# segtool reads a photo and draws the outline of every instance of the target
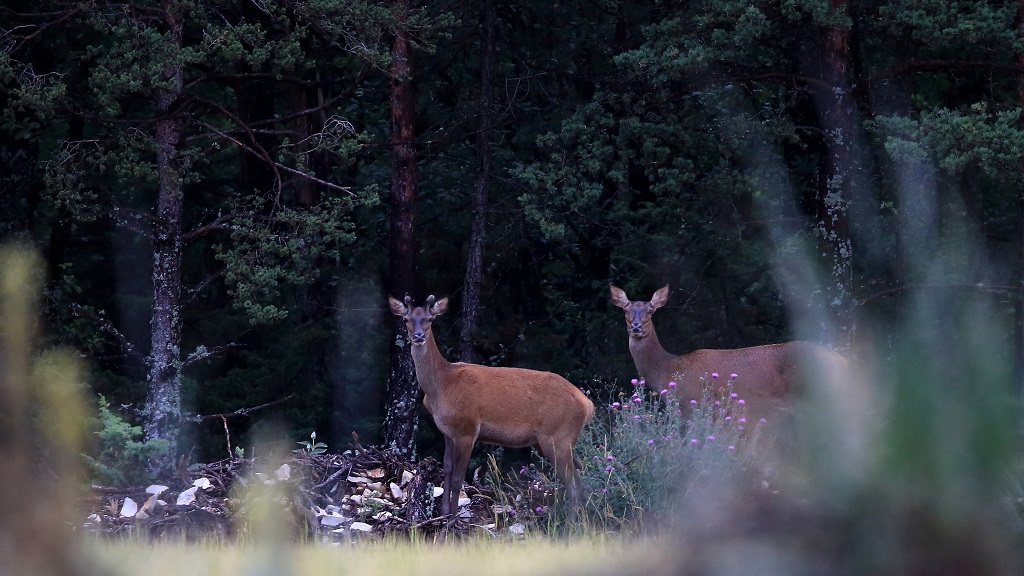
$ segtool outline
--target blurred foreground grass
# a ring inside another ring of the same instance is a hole
[[[334,576],[416,575],[427,576],[529,575],[534,576],[570,574],[664,574],[669,572],[664,543],[656,538],[632,540],[594,537],[560,541],[541,539],[518,542],[486,540],[440,544],[403,540],[368,541],[336,547],[298,544],[278,547],[201,545],[179,543],[93,542],[86,547],[85,556],[96,574],[164,576],[225,576],[262,574],[304,576],[330,574]]]

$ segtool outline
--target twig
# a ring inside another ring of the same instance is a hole
[[[243,346],[240,344],[230,343],[223,346],[219,346],[210,348],[200,345],[191,353],[188,356],[182,363],[183,368],[212,356],[214,356],[223,352],[230,348]]]
[[[312,487],[311,491],[318,491],[335,481],[344,474],[347,476],[351,471],[354,465],[349,461],[347,468],[343,466],[337,471],[320,483]]]
[[[189,420],[196,422],[213,419],[223,419],[231,417],[246,416],[252,413],[287,401],[294,397],[294,394],[290,394],[282,398],[263,404],[251,407],[241,408],[232,412],[203,415],[195,415],[190,417]]]
[[[138,361],[144,366],[148,366],[148,359],[140,354],[135,347],[110,321],[96,313],[94,310],[73,302],[70,306],[73,314],[79,316],[84,316],[90,318],[98,324],[101,331],[110,335],[118,342],[125,355]]]
[[[227,449],[228,458],[233,460],[233,452],[230,439],[230,431],[228,425],[226,416],[221,415],[223,426],[225,432]]]

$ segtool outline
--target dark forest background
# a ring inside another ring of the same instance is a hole
[[[995,355],[1021,370],[1024,335],[1024,117],[1024,1],[883,0],[447,2],[316,0],[4,1],[0,18],[0,239],[38,247],[46,259],[46,329],[51,345],[70,344],[89,360],[91,395],[168,450],[202,462],[226,457],[225,428],[235,446],[248,448],[255,432],[283,423],[289,445],[310,435],[341,451],[356,430],[364,443],[385,443],[411,454],[438,450],[432,424],[416,427],[415,386],[401,330],[386,308],[386,296],[451,296],[453,309],[434,326],[447,358],[556,371],[588,391],[598,404],[635,377],[620,313],[607,300],[610,281],[638,300],[669,283],[673,294],[656,319],[661,339],[674,354],[704,347],[744,347],[802,337],[857,355],[884,357],[900,340],[899,322],[926,292],[941,311],[924,331],[958,338],[942,320],[960,317],[980,300],[996,312],[987,331]],[[169,464],[165,456],[149,462],[152,473]]]

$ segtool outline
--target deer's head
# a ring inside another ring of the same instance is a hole
[[[667,285],[656,291],[649,302],[639,301],[630,301],[624,291],[614,285],[610,285],[611,298],[614,304],[624,310],[627,329],[630,337],[643,338],[652,332],[652,314],[667,301],[669,286]]]
[[[413,307],[409,296],[404,297],[404,302],[398,300],[393,297],[389,297],[389,305],[392,312],[396,315],[405,319],[409,339],[414,346],[421,346],[425,344],[429,336],[433,319],[446,311],[448,306],[448,297],[443,298],[435,302],[435,296],[429,295],[423,307]]]

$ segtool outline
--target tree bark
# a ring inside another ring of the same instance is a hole
[[[488,190],[491,174],[491,140],[493,116],[493,82],[495,70],[496,30],[496,12],[494,0],[483,0],[480,5],[481,49],[479,108],[480,124],[475,140],[475,149],[478,165],[477,175],[472,198],[472,210],[473,216],[463,291],[462,310],[462,323],[460,336],[459,359],[464,362],[474,362],[476,355],[474,336],[477,326],[486,239],[486,219],[488,200]]]
[[[852,274],[852,244],[849,225],[849,213],[854,175],[855,104],[852,96],[851,69],[850,29],[839,26],[828,26],[821,29],[821,71],[825,85],[832,88],[830,92],[818,94],[818,107],[824,135],[824,147],[819,167],[819,178],[816,202],[817,209],[815,230],[823,249],[829,269],[827,291],[828,307],[832,328],[825,337],[833,347],[841,350],[849,348],[853,321]],[[829,0],[834,14],[849,14],[848,0]]]
[[[1020,231],[1017,268],[1016,273],[1017,284],[1021,287],[1021,291],[1014,302],[1014,373],[1018,387],[1019,397],[1024,398],[1024,225],[1022,225]],[[1024,32],[1024,0],[1018,0],[1014,26],[1018,33]],[[1017,107],[1024,107],[1024,76],[1018,76],[1017,89]],[[1024,50],[1017,50],[1013,57],[1018,67],[1024,66]],[[1019,204],[1021,212],[1024,215],[1024,196],[1021,196]]]
[[[389,256],[390,269],[389,288],[392,295],[401,298],[414,291],[415,262],[415,208],[417,177],[417,157],[414,142],[415,94],[410,59],[410,40],[407,22],[410,0],[393,0],[393,6],[398,17],[392,44],[391,81],[391,143],[392,151]],[[413,363],[407,343],[404,322],[396,318],[390,353],[390,368],[386,417],[384,424],[384,445],[408,459],[415,459],[415,438],[417,426],[417,398],[418,390]]]
[[[182,237],[183,189],[177,155],[182,135],[182,120],[174,109],[182,93],[183,71],[178,63],[168,63],[164,68],[164,79],[170,87],[158,89],[156,96],[157,121],[155,134],[158,175],[158,193],[156,227],[153,236],[154,265],[152,275],[154,300],[151,321],[151,351],[148,359],[147,396],[144,429],[147,440],[162,440],[167,442],[167,453],[152,457],[147,467],[150,473],[159,474],[169,469],[176,455],[181,422],[181,347]],[[165,16],[171,40],[179,49],[182,45],[183,21],[176,9],[165,4]]]

